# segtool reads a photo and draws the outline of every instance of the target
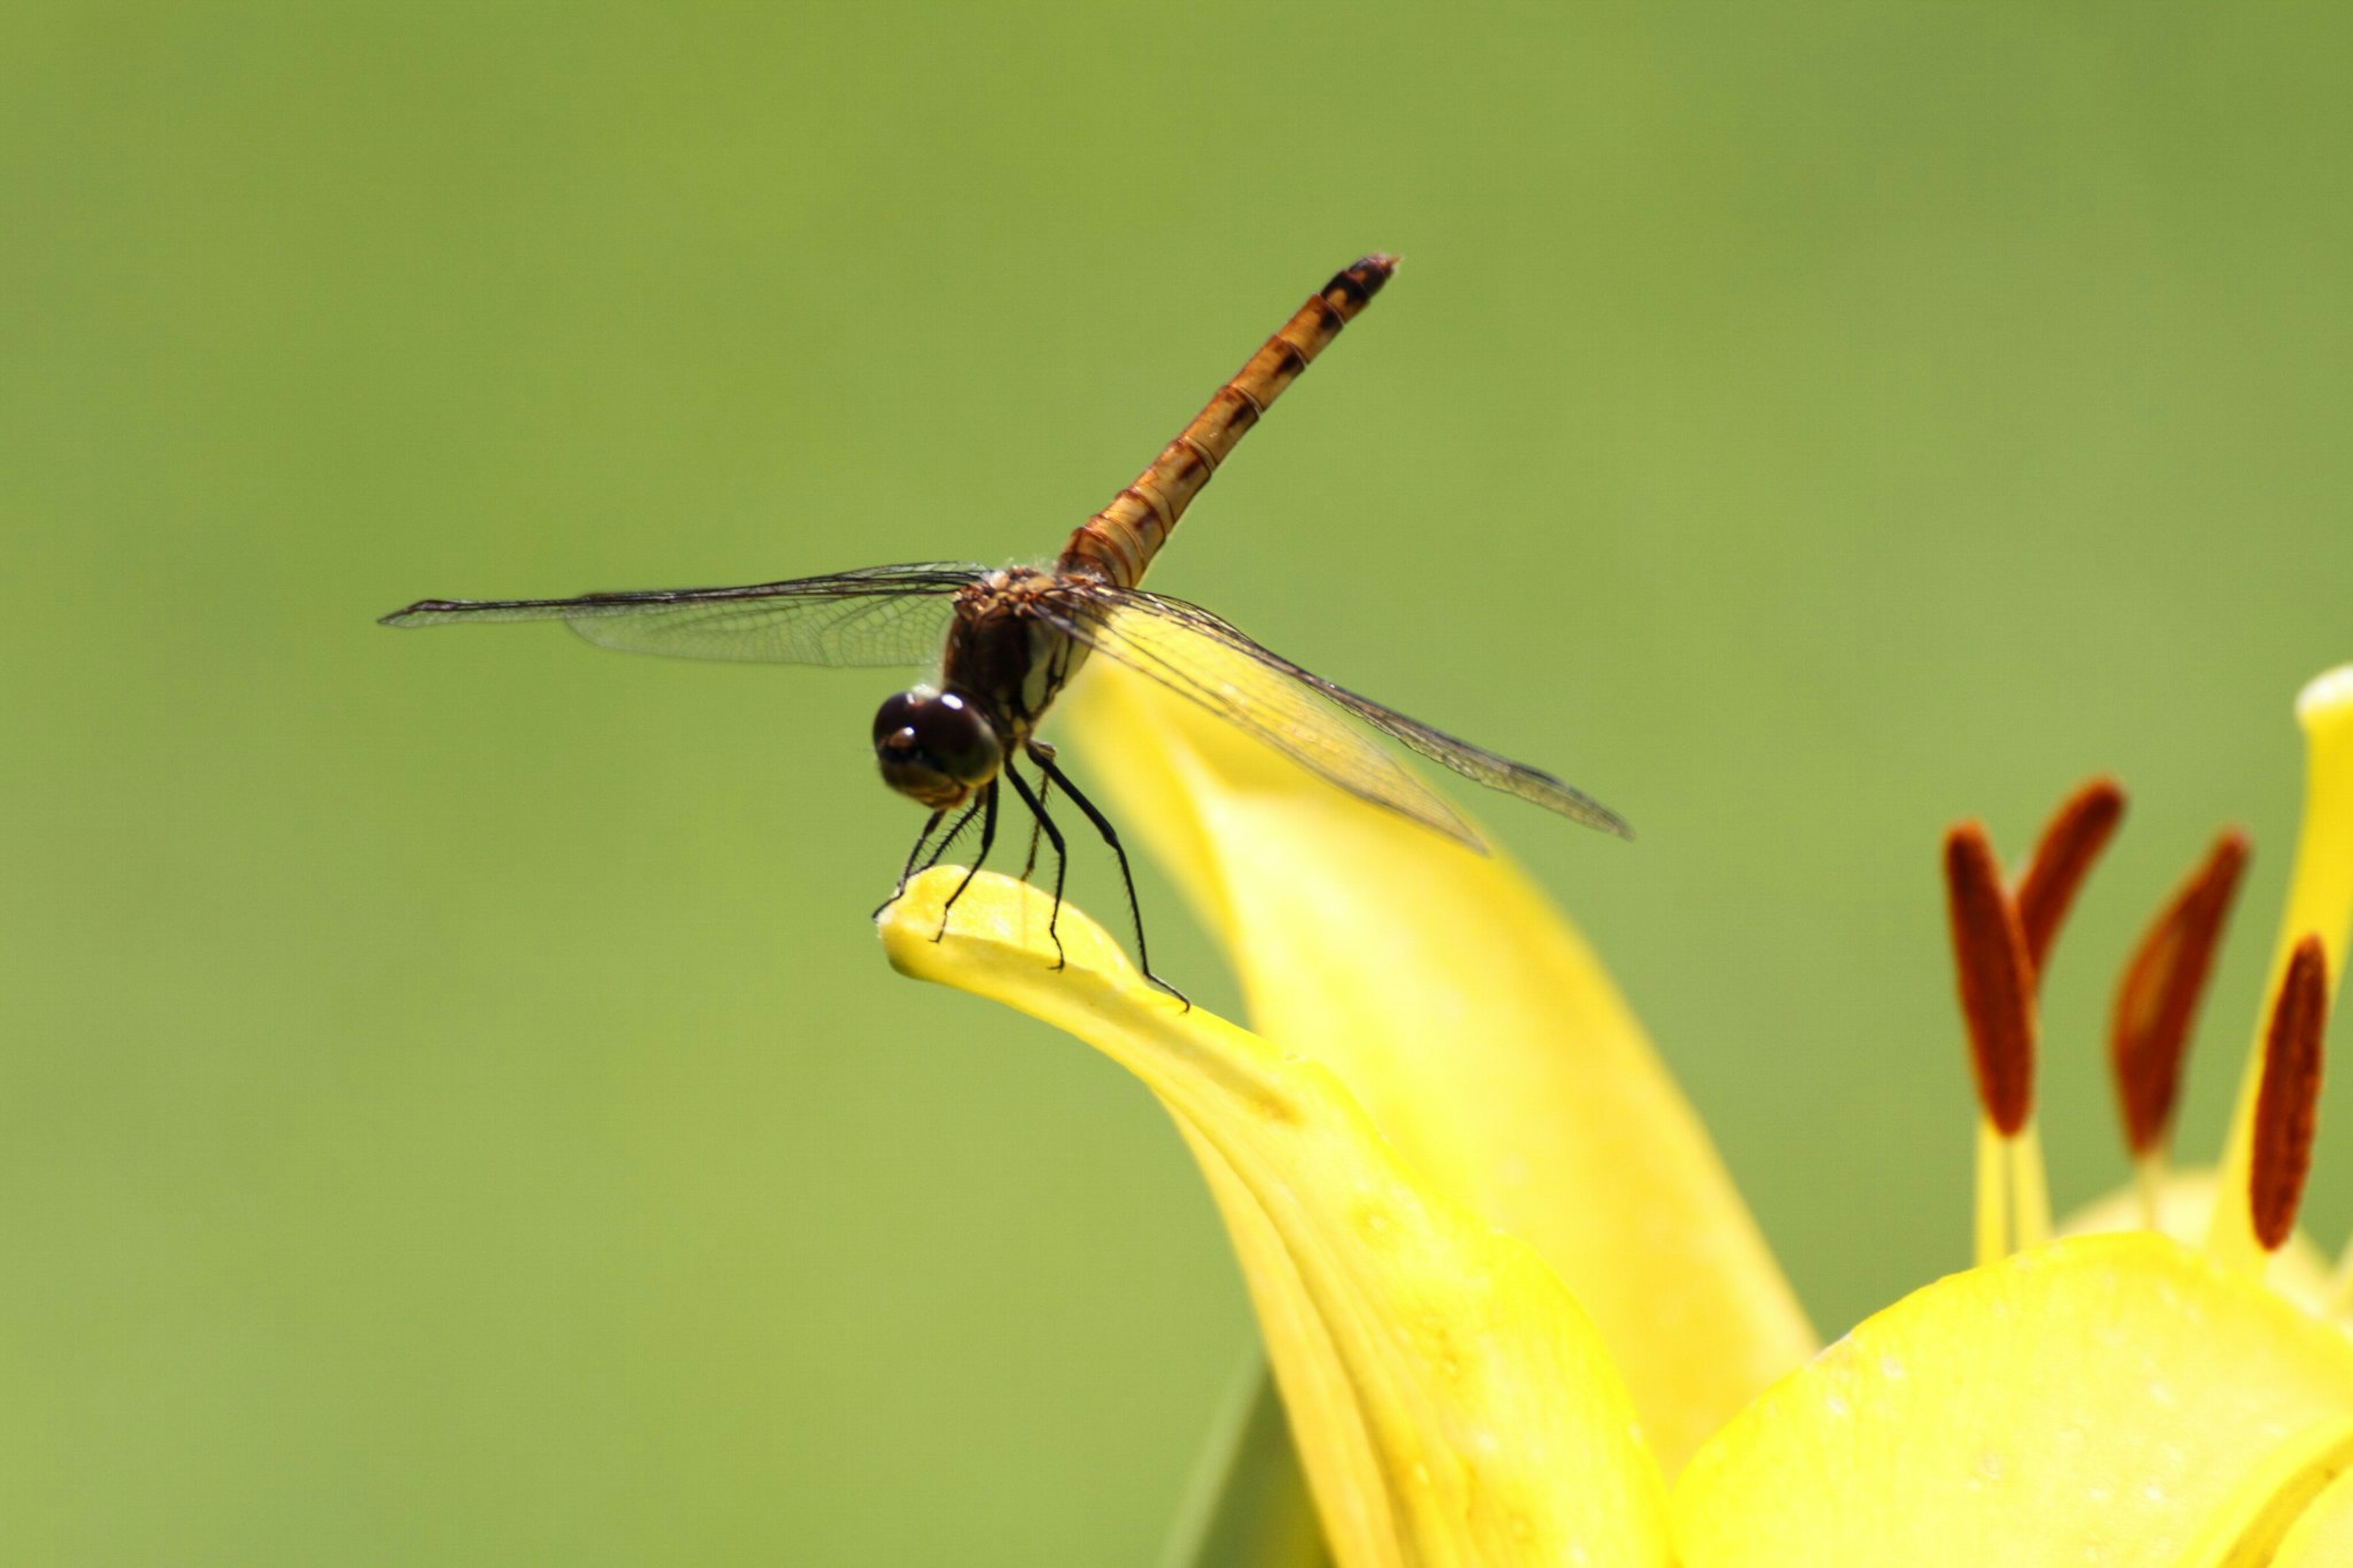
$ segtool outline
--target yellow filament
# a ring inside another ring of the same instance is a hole
[[[2017,1250],[2028,1250],[2047,1244],[2052,1228],[2052,1206],[2042,1144],[2036,1122],[2031,1118],[2015,1137],[2006,1140],[2010,1167],[2010,1196],[2014,1208],[2014,1238]]]
[[[2207,1239],[2207,1251],[2220,1263],[2244,1272],[2256,1272],[2263,1259],[2244,1195],[2251,1179],[2254,1112],[2261,1087],[2268,1016],[2294,946],[2306,934],[2317,934],[2327,952],[2332,995],[2343,971],[2349,921],[2353,921],[2353,664],[2318,676],[2300,692],[2295,711],[2306,738],[2307,761],[2306,801],[2287,902],[2222,1162],[2220,1190]]]
[[[1979,1115],[1976,1161],[1975,1242],[1977,1265],[1982,1267],[2000,1262],[2010,1250],[2012,1172],[2007,1143],[1989,1117]]]
[[[2134,1190],[2141,1228],[2153,1232],[2162,1232],[2161,1195],[2170,1174],[2168,1154],[2163,1142],[2136,1159]]]

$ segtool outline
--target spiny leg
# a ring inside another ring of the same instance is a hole
[[[946,815],[943,809],[930,815],[908,856],[892,894],[877,908],[871,918],[877,919],[903,895],[907,885],[914,872],[917,858],[921,856],[930,837]]]
[[[1115,828],[1107,818],[1056,766],[1050,757],[1033,747],[1029,752],[1047,779],[1060,787],[1088,818],[1115,855],[1122,875],[1135,934],[1139,966],[1148,983],[1176,997],[1189,1011],[1189,997],[1151,971],[1146,941],[1130,863]]]
[[[917,868],[919,872],[927,871],[937,866],[981,810],[982,802],[976,797],[956,818],[950,826],[945,835],[934,846],[931,853]]]
[[[1051,779],[1041,778],[1033,806],[1033,827],[1028,853],[1019,879],[1027,883],[1034,868],[1042,831],[1047,825],[1045,804],[1051,792]],[[1061,852],[1059,837],[1056,841],[1058,853]],[[1058,889],[1060,875],[1058,870]]]
[[[1050,777],[1035,793],[1008,762],[1002,773],[1034,816],[1030,862],[1034,863],[1038,830],[1041,830],[1051,844],[1058,860],[1048,931],[1057,952],[1057,962],[1053,968],[1058,971],[1067,965],[1058,930],[1059,913],[1061,906],[1068,856],[1064,837],[1047,812],[1044,796],[1052,784]],[[1030,866],[1025,865],[1022,880],[1027,881]]]
[[[978,850],[964,877],[944,904],[940,926],[933,940],[937,943],[944,939],[954,904],[959,900],[985,862],[993,847],[997,823],[998,791],[996,781],[992,780],[982,791],[978,804],[983,807],[982,835]]]

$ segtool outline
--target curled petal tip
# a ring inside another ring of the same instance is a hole
[[[1324,1475],[1341,1495],[1378,1499],[1373,1512],[1352,1523],[1358,1544],[1394,1538],[1397,1551],[1345,1556],[1350,1562],[1505,1563],[1575,1561],[1646,1568],[1668,1564],[1662,1481],[1606,1345],[1573,1298],[1532,1248],[1430,1184],[1389,1142],[1333,1073],[1219,1018],[1152,991],[1106,932],[1067,906],[1058,925],[1069,964],[1052,969],[1051,899],[1008,878],[979,876],[960,894],[961,868],[939,868],[914,879],[878,922],[888,956],[903,973],[975,992],[1073,1034],[1132,1072],[1165,1104],[1200,1155],[1256,1289],[1284,1303],[1270,1319],[1270,1343],[1310,1475]]]
[[[1013,970],[1026,976],[1091,974],[1117,987],[1150,994],[1132,963],[1109,933],[1065,902],[1057,921],[1050,896],[1010,878],[985,871],[976,875],[960,897],[955,896],[966,873],[963,868],[939,866],[911,879],[902,894],[878,912],[875,921],[890,963],[910,977],[976,988],[967,976],[975,971]],[[1059,961],[1055,936],[1061,940]]]

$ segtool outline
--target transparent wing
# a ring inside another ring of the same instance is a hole
[[[384,625],[406,627],[478,621],[561,620],[586,640],[611,648],[701,659],[856,667],[919,666],[935,661],[953,615],[955,592],[986,575],[987,568],[969,563],[929,563],[865,568],[836,574],[733,587],[594,594],[565,599],[486,601],[425,600],[382,619]]]
[[[1048,613],[1059,628],[1099,653],[1160,681],[1248,731],[1359,798],[1382,805],[1476,847],[1481,840],[1455,811],[1380,746],[1345,720],[1345,715],[1477,783],[1530,802],[1600,830],[1630,838],[1628,824],[1608,808],[1549,773],[1457,739],[1324,679],[1259,645],[1214,614],[1188,603],[1140,590],[1092,583],[1050,599]]]

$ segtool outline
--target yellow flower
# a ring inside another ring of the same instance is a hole
[[[1971,839],[1953,885],[1963,985],[1987,1093],[1985,1259],[1884,1310],[1820,1352],[1701,1131],[1596,960],[1512,868],[1340,796],[1155,687],[1099,669],[1081,708],[1089,753],[1234,954],[1259,1030],[1248,1032],[1147,988],[1111,939],[1071,909],[1060,916],[1068,968],[1053,971],[1043,897],[1003,878],[976,881],[944,941],[932,941],[954,872],[921,878],[881,921],[886,952],[902,971],[988,995],[1067,1030],[1129,1068],[1162,1100],[1199,1161],[1240,1258],[1331,1552],[1342,1566],[1585,1563],[1598,1568],[1904,1563],[2316,1563],[2352,1561],[2353,1342],[2266,1285],[2261,1267],[2309,1148],[2310,1111],[2252,1079],[2201,1252],[2151,1231],[2038,1242],[2041,1173],[2030,1111],[2033,978],[2065,892],[2003,888]],[[2341,961],[2353,891],[2353,670],[2316,681],[2299,706],[2313,755],[2305,834],[2274,982],[2307,1014]],[[2280,1007],[2257,1047],[2316,1068],[2317,1018]],[[2184,1184],[2154,1171],[2146,1189],[2170,1200]]]

